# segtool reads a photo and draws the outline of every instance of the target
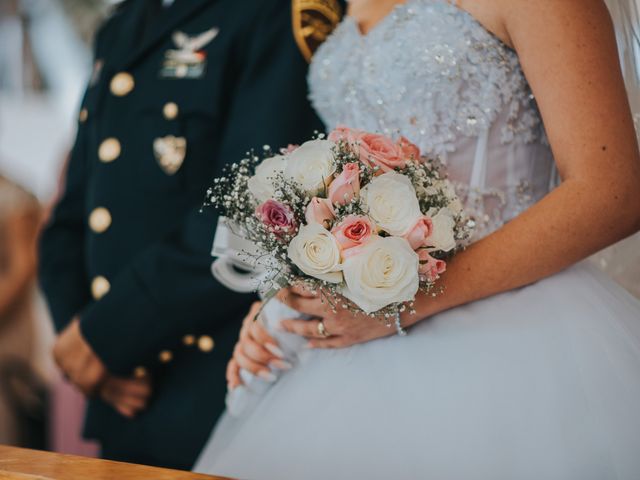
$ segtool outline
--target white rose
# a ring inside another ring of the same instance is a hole
[[[341,259],[340,247],[336,239],[330,232],[320,225],[316,223],[300,227],[298,234],[293,238],[288,248],[288,255],[295,265],[306,274],[319,279],[334,283],[340,283],[342,279],[341,267],[340,263]]]
[[[368,210],[368,214],[380,228],[392,235],[400,236],[406,233],[415,223],[422,214],[420,208],[415,189],[410,180],[407,176],[394,172],[390,172],[374,178],[361,192],[361,198]]]
[[[336,170],[333,151],[335,144],[327,140],[313,140],[303,144],[295,150],[289,155],[285,171],[285,175],[295,182],[307,193],[312,196],[316,196],[326,188]]]
[[[406,302],[414,300],[419,288],[419,258],[405,239],[397,237],[378,237],[359,249],[358,253],[350,256],[343,262],[343,270],[346,286],[343,294],[365,312],[370,313],[375,312],[393,303],[400,302]]]
[[[260,204],[275,197],[275,193],[274,180],[277,174],[284,172],[287,162],[286,156],[278,155],[264,160],[255,168],[255,173],[248,181],[248,188]]]
[[[430,250],[438,250],[448,252],[456,247],[456,243],[454,233],[455,222],[453,213],[447,208],[443,208],[434,215],[433,214],[435,209],[429,212],[432,219],[433,231],[428,240]]]

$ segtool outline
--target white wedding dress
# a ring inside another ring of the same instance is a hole
[[[584,262],[538,283],[444,312],[414,326],[407,337],[395,336],[342,350],[304,350],[293,359],[296,365],[265,392],[255,407],[241,416],[224,415],[197,463],[197,471],[242,478],[267,479],[602,480],[640,480],[640,302]],[[354,20],[347,17],[316,54],[310,72],[312,99],[329,130],[339,124],[391,134],[401,132],[427,153],[444,157],[451,178],[459,182],[467,207],[477,222],[478,237],[488,234],[543,197],[554,184],[553,160],[535,103],[515,53],[486,31],[472,16],[444,0],[411,0],[399,6],[367,35],[361,35]]]

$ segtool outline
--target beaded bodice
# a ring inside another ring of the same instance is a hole
[[[425,154],[441,157],[451,178],[455,181],[470,213],[476,219],[479,236],[488,233],[512,218],[544,195],[552,184],[553,162],[536,105],[516,54],[488,31],[469,14],[446,0],[409,0],[398,6],[366,35],[361,34],[354,19],[348,16],[319,49],[312,62],[309,77],[312,102],[329,129],[341,124],[356,128],[393,135],[402,134],[418,145]]]

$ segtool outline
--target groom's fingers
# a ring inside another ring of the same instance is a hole
[[[101,391],[102,398],[121,414],[126,417],[132,418],[138,413],[146,408],[151,391],[150,382],[137,379],[127,379],[123,378],[109,377],[102,386]]]
[[[115,404],[114,407],[122,416],[132,419],[134,418],[136,414],[135,410],[125,405],[117,404]]]
[[[125,379],[114,379],[114,383],[116,384],[123,395],[139,398],[145,400],[149,398],[152,392],[151,383],[148,378],[134,379]]]
[[[104,391],[113,396],[120,398],[130,397],[145,400],[149,398],[151,394],[151,385],[150,381],[142,379],[133,379],[110,377],[104,384]]]

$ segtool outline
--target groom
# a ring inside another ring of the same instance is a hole
[[[305,140],[322,127],[306,101],[306,59],[340,18],[334,1],[257,0],[249,3],[232,0],[125,0],[97,34],[94,71],[79,114],[77,139],[70,158],[64,189],[40,241],[40,280],[59,334],[54,351],[57,362],[70,381],[90,397],[84,436],[99,440],[105,458],[186,469],[191,467],[224,407],[225,370],[244,313],[252,299],[227,291],[212,279],[210,251],[216,219],[212,212],[199,213],[206,189],[225,164],[242,158],[248,150],[268,144],[275,147]]]

